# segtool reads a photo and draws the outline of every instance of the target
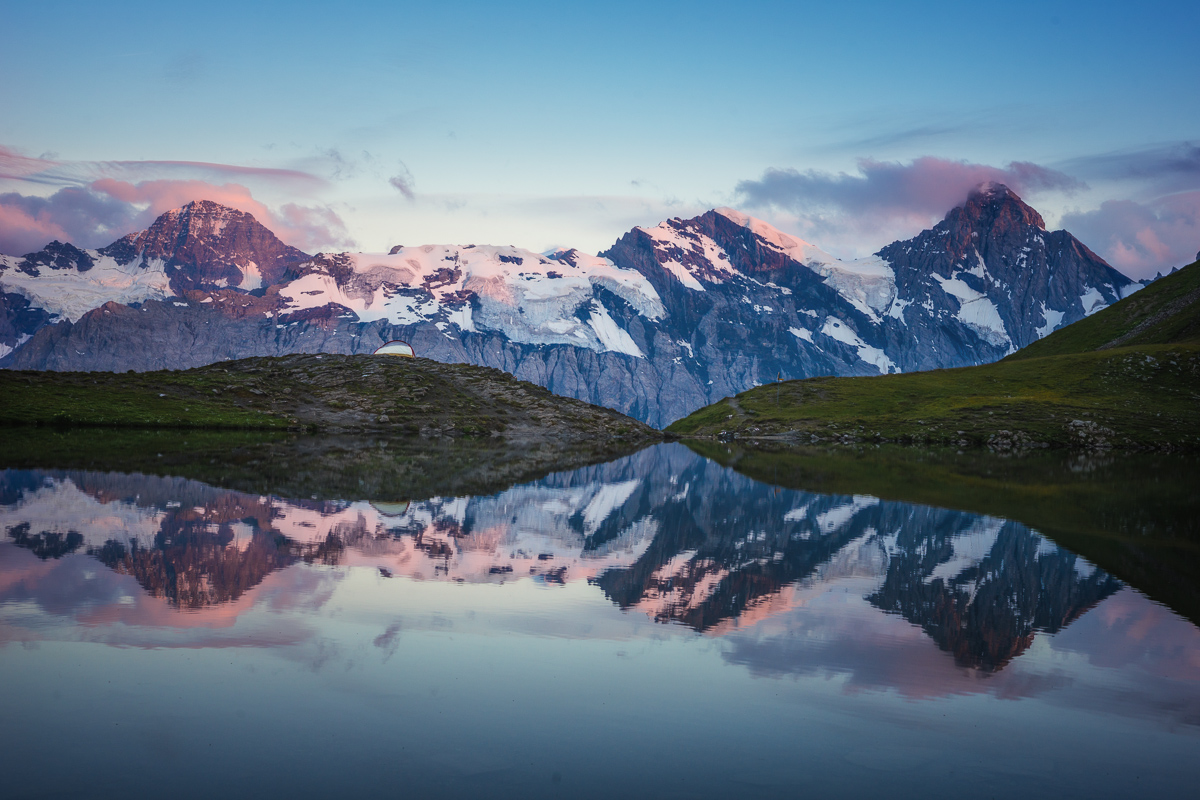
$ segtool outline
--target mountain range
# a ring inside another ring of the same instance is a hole
[[[510,246],[466,245],[398,246],[386,254],[332,253],[306,254],[282,242],[249,214],[201,200],[161,215],[148,229],[93,251],[58,242],[24,256],[0,256],[0,367],[17,369],[138,371],[190,367],[231,359],[305,352],[370,353],[387,340],[404,339],[423,357],[499,368],[564,395],[611,407],[660,427],[707,404],[769,381],[823,375],[871,375],[990,363],[1141,289],[1065,231],[1048,232],[1040,215],[1003,184],[983,185],[930,230],[859,260],[844,260],[728,207],[631,231],[598,256],[568,249],[537,253]]]

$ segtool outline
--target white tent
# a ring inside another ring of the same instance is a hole
[[[408,343],[398,340],[394,340],[386,343],[374,351],[374,355],[387,355],[414,358],[415,354],[414,350]]]

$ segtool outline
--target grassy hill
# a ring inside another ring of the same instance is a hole
[[[1180,343],[1200,345],[1200,261],[1155,282],[1122,301],[1091,316],[1063,328],[1009,356],[1004,361],[1012,361],[1117,348]]]
[[[1200,449],[1200,262],[1160,280],[1110,308],[1063,329],[1000,362],[974,367],[874,377],[809,379],[762,386],[711,405],[668,427],[667,432],[684,436],[735,438],[780,438],[803,441],[888,441],[986,447],[1002,450],[1042,447],[1105,448]]]
[[[0,424],[144,428],[275,429],[332,432],[369,432],[397,436],[449,437],[515,441],[552,438],[561,442],[604,440],[631,442],[659,438],[659,432],[618,412],[554,394],[545,389],[491,368],[385,356],[304,355],[224,362],[190,370],[118,374],[14,371],[0,370]]]

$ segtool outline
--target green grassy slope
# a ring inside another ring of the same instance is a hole
[[[615,411],[560,396],[495,369],[417,359],[376,356],[346,356],[326,354],[242,359],[189,370],[122,374],[13,371],[0,370],[0,424],[156,428],[301,429],[331,431],[374,431],[387,434],[516,439],[557,437],[565,441],[597,438],[633,440],[657,438],[657,431]]]
[[[1122,301],[1087,318],[1061,329],[1009,356],[1006,360],[1011,361],[1111,348],[1174,343],[1200,344],[1200,262],[1196,262],[1173,274],[1160,279]]]
[[[1107,309],[1062,330],[998,363],[975,367],[874,377],[809,379],[762,386],[707,407],[669,426],[667,432],[685,436],[783,437],[800,440],[934,442],[958,446],[990,446],[999,450],[1031,447],[1200,449],[1200,265],[1194,264]]]

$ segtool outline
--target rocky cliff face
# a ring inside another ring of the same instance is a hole
[[[283,244],[248,215],[202,201],[164,215],[149,229],[94,252],[57,244],[22,259],[0,256],[0,289],[13,297],[6,312],[13,320],[0,366],[30,369],[150,369],[190,367],[225,359],[299,352],[369,353],[388,339],[404,339],[429,358],[498,367],[559,393],[612,407],[660,427],[715,400],[773,380],[823,375],[866,375],[987,363],[1111,303],[1138,287],[1065,232],[1046,232],[1039,214],[1001,185],[978,190],[932,229],[863,260],[844,261],[732,209],[717,209],[690,220],[671,219],[653,228],[634,228],[598,257],[570,250],[538,254],[512,247],[456,246],[396,247],[390,253],[307,256]]]

